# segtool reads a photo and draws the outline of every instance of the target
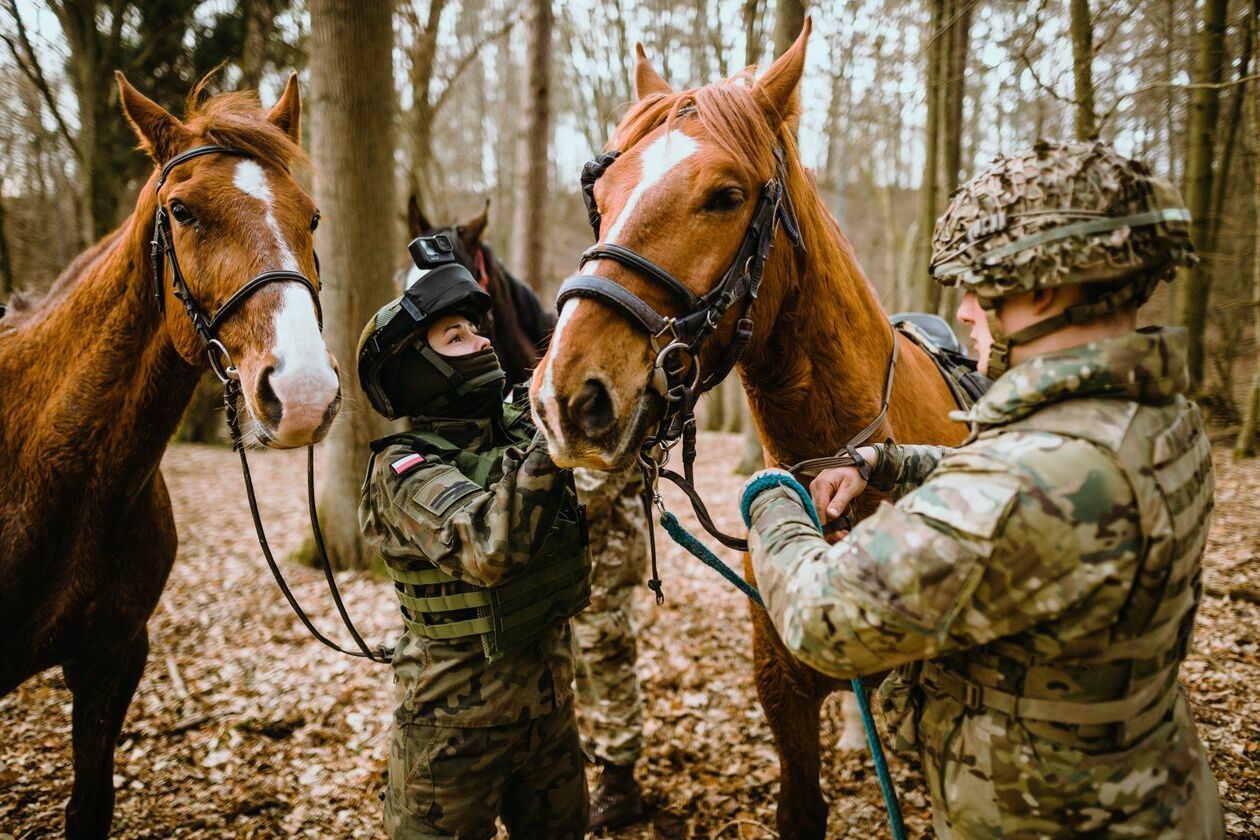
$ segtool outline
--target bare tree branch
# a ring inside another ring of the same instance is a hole
[[[446,85],[434,101],[430,113],[435,114],[440,110],[450,94],[460,76],[477,58],[481,49],[507,35],[521,20],[519,15],[507,20],[497,28],[484,33],[455,64],[451,73],[444,80]]]
[[[9,0],[9,7],[15,22],[18,37],[26,56],[26,62],[20,55],[17,46],[9,36],[3,36],[18,66],[37,88],[51,112],[61,134],[77,158],[80,156],[79,146],[62,115],[34,52],[15,0]]]

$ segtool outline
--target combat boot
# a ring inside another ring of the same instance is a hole
[[[597,830],[627,825],[637,820],[643,813],[643,804],[639,785],[634,775],[634,766],[600,762],[600,775],[591,796],[590,805],[589,830]]]

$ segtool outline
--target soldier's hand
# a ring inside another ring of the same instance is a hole
[[[842,515],[854,498],[864,491],[867,484],[856,467],[837,467],[821,471],[810,484],[810,494],[815,507],[824,523],[834,520]],[[872,447],[862,447],[858,451],[870,464],[877,456],[877,451]],[[836,542],[848,532],[836,532],[827,536],[828,542]]]

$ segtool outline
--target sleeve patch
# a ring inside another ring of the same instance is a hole
[[[390,468],[396,477],[400,477],[404,476],[418,468],[426,462],[425,457],[418,453],[413,453],[395,460],[390,464]]]
[[[479,487],[459,474],[454,470],[450,470],[451,474],[439,476],[419,487],[413,495],[412,500],[427,514],[440,522],[456,503],[466,497],[479,491]]]
[[[926,483],[903,499],[899,505],[904,510],[942,523],[959,532],[983,539],[992,539],[1012,509],[1019,492],[1018,486],[994,474],[947,472],[933,475]]]

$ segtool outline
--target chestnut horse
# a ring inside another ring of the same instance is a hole
[[[303,157],[299,145],[300,99],[295,75],[270,113],[263,113],[254,94],[226,94],[197,107],[195,90],[185,120],[178,120],[118,76],[123,111],[157,168],[189,149],[215,144],[235,152],[204,154],[178,164],[158,191],[158,171],[147,181],[128,220],[74,262],[43,300],[0,321],[0,457],[7,473],[0,490],[0,696],[33,675],[59,664],[73,697],[72,723],[74,783],[66,811],[67,836],[102,837],[108,833],[113,809],[112,757],[124,718],[149,653],[146,626],[175,559],[177,538],[169,499],[158,464],[207,362],[207,352],[173,287],[170,258],[156,278],[149,255],[159,201],[168,215],[175,254],[190,293],[206,312],[214,313],[252,278],[273,268],[316,278],[311,236],[317,216],[312,200],[291,177],[290,166]],[[323,438],[341,401],[337,365],[323,343],[311,290],[302,282],[267,282],[230,309],[217,334],[239,374],[248,435],[275,448],[303,446]]]
[[[608,145],[621,153],[595,183],[594,196],[601,219],[601,243],[630,249],[668,271],[698,296],[715,286],[741,246],[764,186],[776,175],[775,148],[782,149],[784,185],[796,208],[802,248],[795,247],[780,223],[758,294],[749,311],[755,329],[737,368],[751,403],[768,465],[787,464],[834,453],[879,414],[893,340],[902,342],[888,413],[872,439],[954,444],[966,430],[946,417],[955,406],[948,387],[926,353],[894,333],[848,243],[800,163],[794,140],[799,114],[799,87],[810,25],[808,21],[797,42],[753,85],[746,76],[677,93],[649,66],[639,46],[635,80],[637,98]],[[643,327],[600,299],[573,296],[564,302],[554,338],[531,383],[534,407],[557,464],[615,469],[631,464],[653,420],[640,416],[657,356]],[[777,822],[782,838],[822,838],[826,832],[827,808],[820,791],[819,718],[822,701],[840,685],[794,659],[784,648],[763,610],[751,609],[756,686],[776,743],[782,773]],[[619,260],[601,259],[587,263],[583,272],[620,285],[660,313],[681,315],[676,293]],[[712,371],[733,337],[740,306],[733,306],[699,354],[700,372]],[[868,515],[878,502],[868,494],[856,506],[855,515]]]

